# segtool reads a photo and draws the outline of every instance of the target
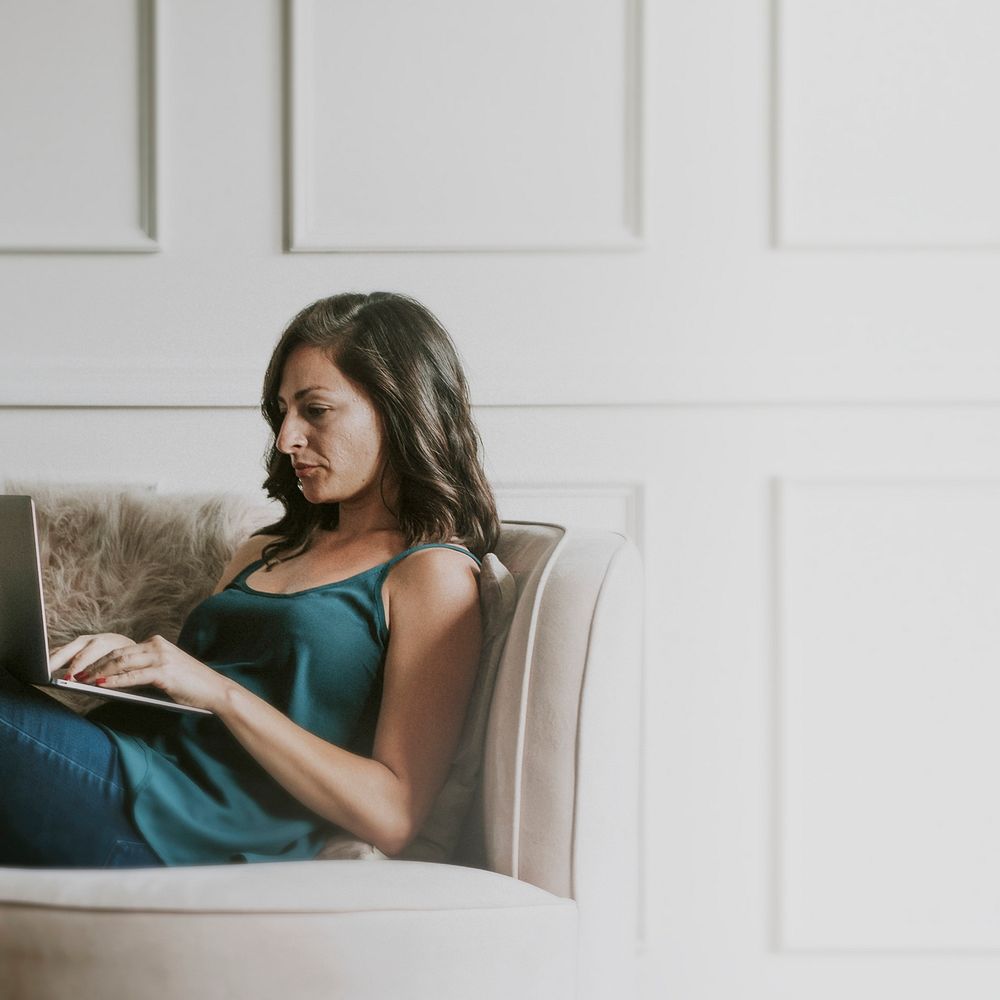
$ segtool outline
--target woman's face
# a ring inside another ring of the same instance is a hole
[[[279,388],[278,405],[283,418],[276,440],[277,450],[289,456],[305,498],[312,503],[338,502],[349,505],[375,501],[381,506],[380,483],[386,462],[386,449],[380,416],[365,391],[341,372],[321,348],[302,345],[294,349],[285,363]]]

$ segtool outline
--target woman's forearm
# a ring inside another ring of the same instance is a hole
[[[278,710],[237,683],[226,685],[225,696],[215,712],[234,736],[275,779],[296,798],[319,815],[341,827],[390,856],[400,852],[413,835],[404,785],[389,768],[377,761],[349,752],[303,729]]]

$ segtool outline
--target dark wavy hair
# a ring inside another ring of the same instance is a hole
[[[481,557],[494,548],[501,529],[494,497],[481,463],[482,442],[472,418],[467,382],[451,338],[433,314],[417,301],[394,292],[342,293],[316,301],[300,311],[283,332],[271,356],[263,384],[261,411],[273,434],[265,455],[267,477],[263,485],[267,495],[283,504],[284,517],[254,533],[278,535],[261,553],[268,566],[303,552],[316,528],[333,529],[339,522],[339,503],[311,504],[300,493],[289,457],[276,449],[282,418],[278,408],[278,395],[284,367],[291,352],[301,344],[322,348],[341,372],[363,388],[381,416],[389,464],[399,480],[398,510],[393,510],[408,545],[456,540]]]

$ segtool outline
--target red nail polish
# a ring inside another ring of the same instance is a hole
[[[101,685],[105,683],[106,681],[106,677],[101,676],[103,677],[97,677],[94,681],[95,684]]]

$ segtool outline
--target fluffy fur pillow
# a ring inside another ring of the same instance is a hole
[[[115,632],[139,641],[157,633],[174,642],[190,609],[211,592],[232,552],[254,529],[274,519],[268,509],[237,497],[222,495],[165,495],[108,485],[78,487],[36,483],[7,482],[5,492],[33,495],[36,507],[50,648],[59,647],[82,633]],[[103,702],[102,698],[50,688],[45,691],[82,713]]]

